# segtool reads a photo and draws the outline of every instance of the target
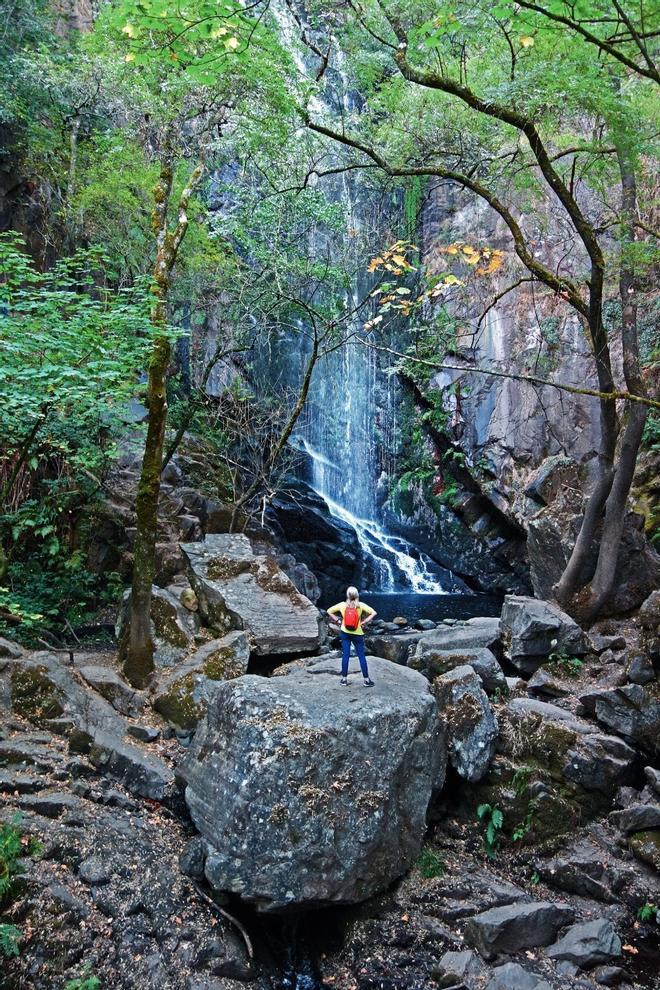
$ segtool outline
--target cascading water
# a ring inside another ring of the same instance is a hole
[[[364,562],[364,582],[371,591],[391,592],[412,591],[422,594],[443,594],[452,592],[451,582],[443,583],[440,570],[429,557],[402,538],[388,532],[379,519],[378,488],[385,481],[384,467],[383,432],[392,410],[388,408],[392,395],[381,377],[373,351],[349,340],[340,351],[323,359],[317,373],[318,378],[309,403],[303,433],[297,444],[310,458],[312,487],[325,501],[332,515],[353,527],[357,535]]]

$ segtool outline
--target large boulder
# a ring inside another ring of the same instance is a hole
[[[209,848],[205,866],[206,878],[216,890],[237,895],[261,911],[272,912],[362,901],[385,888],[411,865],[420,849],[430,797],[444,782],[446,750],[436,703],[426,680],[416,672],[371,656],[368,663],[376,686],[367,690],[357,678],[346,687],[339,684],[338,662],[332,658],[293,666],[281,676],[266,679],[249,675],[220,685],[181,768],[188,810]]]
[[[633,781],[637,759],[635,751],[620,738],[600,732],[596,726],[555,705],[524,697],[514,697],[498,710],[499,735],[496,755],[489,773],[478,785],[475,801],[497,805],[503,810],[506,820],[521,825],[535,838],[564,834],[588,820],[611,809],[613,795],[619,787]]]
[[[466,937],[470,944],[474,944],[485,959],[491,959],[501,952],[509,952],[548,945],[554,941],[560,929],[574,921],[574,910],[567,905],[544,902],[519,903],[490,909],[469,919],[466,926]]]
[[[181,730],[194,729],[205,713],[220,682],[242,676],[247,673],[250,651],[248,637],[244,631],[234,631],[221,638],[212,640],[203,645],[187,660],[164,673],[154,691],[153,706],[171,725]]]
[[[610,920],[603,918],[571,926],[561,939],[547,949],[546,954],[549,958],[568,961],[581,968],[592,968],[597,965],[609,962],[621,956],[622,952],[622,944]]]
[[[596,689],[579,697],[587,711],[593,713],[598,721],[608,729],[651,753],[660,754],[660,685],[656,682],[646,686],[634,684],[604,690]]]
[[[365,649],[372,654],[402,665],[407,665],[410,655],[421,636],[421,631],[392,634],[370,634],[365,637]]]
[[[173,666],[186,654],[193,644],[200,625],[196,612],[190,610],[180,599],[185,589],[172,588],[164,588],[154,585],[152,589],[150,611],[151,633],[154,644],[153,662],[157,668],[165,668]],[[116,636],[120,643],[129,633],[131,591],[127,590],[124,595],[116,625]]]
[[[420,671],[431,680],[458,667],[466,665],[470,666],[478,676],[485,690],[491,693],[497,690],[506,693],[507,686],[505,674],[491,650],[484,648],[470,648],[446,650],[438,650],[426,647],[414,654],[409,661],[409,666]]]
[[[495,752],[495,745],[498,733],[498,725],[479,678],[471,666],[461,666],[435,679],[434,689],[441,716],[446,722],[450,762],[460,776],[471,782],[479,781],[488,771]]]
[[[432,657],[437,654],[449,651],[472,651],[486,648],[491,649],[498,647],[500,639],[500,620],[496,618],[479,617],[451,625],[442,625],[433,630],[423,633],[419,640],[414,654],[415,658],[423,662],[425,657]]]
[[[197,595],[201,613],[207,623],[222,633],[232,628],[244,629],[248,633],[253,651],[260,655],[313,652],[320,644],[319,613],[315,606],[298,591],[273,557],[255,554],[248,538],[241,534],[212,534],[201,542],[181,545],[187,561],[191,584]]]
[[[527,597],[506,595],[501,616],[502,634],[507,654],[514,665],[524,672],[534,672],[553,652],[579,656],[584,655],[589,647],[587,637],[574,620],[553,603]]]

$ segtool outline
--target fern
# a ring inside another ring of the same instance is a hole
[[[499,844],[499,832],[503,826],[504,820],[503,812],[497,806],[493,806],[489,804],[481,804],[477,809],[477,814],[478,818],[485,822],[486,826],[482,839],[485,853],[491,859],[495,857]]]
[[[0,923],[0,953],[6,957],[19,956],[19,943],[21,936],[21,932],[15,925]]]

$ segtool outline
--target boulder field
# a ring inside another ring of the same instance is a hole
[[[339,684],[339,653],[332,650],[320,614],[270,555],[245,539],[222,534],[184,548],[188,568],[155,594],[151,618],[157,644],[156,669],[149,688],[137,692],[124,679],[113,649],[34,652],[0,639],[0,787],[3,823],[22,814],[21,830],[43,842],[43,856],[23,856],[25,874],[3,917],[31,934],[11,963],[8,989],[61,990],[87,960],[106,990],[205,990],[237,990],[242,985],[287,985],[249,951],[279,924],[290,955],[299,945],[290,934],[306,923],[319,950],[297,985],[383,990],[596,990],[600,986],[654,990],[658,958],[650,947],[660,895],[660,770],[657,764],[660,601],[652,596],[636,619],[583,631],[553,604],[509,595],[499,618],[378,624],[368,637],[373,688],[365,688],[354,661],[347,688]]]

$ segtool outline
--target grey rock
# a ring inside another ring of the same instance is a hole
[[[90,885],[98,886],[108,883],[114,874],[113,866],[111,862],[99,855],[92,855],[80,863],[78,867],[78,875],[82,880]]]
[[[204,874],[204,868],[207,856],[207,846],[205,840],[199,836],[196,836],[187,843],[179,859],[179,865],[182,873],[191,877],[201,879]]]
[[[489,981],[486,985],[486,990],[552,990],[549,983],[536,975],[525,969],[519,964],[511,962],[495,968]]]
[[[497,618],[483,619],[478,623],[453,624],[449,626],[444,624],[431,631],[423,633],[419,640],[415,653],[416,657],[422,658],[429,654],[443,653],[449,651],[476,651],[485,648],[489,649],[498,646],[500,639],[500,624]]]
[[[299,593],[273,557],[255,554],[248,538],[241,534],[212,534],[201,542],[181,545],[187,561],[191,584],[200,602],[200,611],[207,622],[221,630],[244,629],[248,632],[254,652],[261,655],[315,651],[320,644],[319,614],[313,603]]]
[[[622,983],[626,976],[625,970],[617,966],[600,966],[593,970],[592,976],[599,984],[610,987],[617,986]]]
[[[406,665],[411,652],[419,640],[422,632],[409,632],[393,635],[366,635],[365,640],[365,648],[367,652],[399,664]]]
[[[576,474],[575,463],[571,458],[559,455],[555,455],[546,458],[536,470],[529,477],[525,490],[526,495],[543,505],[549,505],[556,497],[562,485],[568,480],[573,480]]]
[[[245,631],[234,631],[221,638],[212,640],[199,648],[192,657],[162,674],[153,690],[153,707],[174,727],[187,732],[194,729],[205,713],[219,683],[247,673],[250,651],[248,636]]]
[[[143,742],[150,743],[157,741],[160,737],[161,733],[159,728],[153,727],[140,724],[128,725],[127,733],[136,739]]]
[[[647,629],[652,629],[656,627],[660,624],[660,590],[656,589],[650,593],[640,607],[639,612],[639,618],[643,627]]]
[[[303,667],[294,664],[283,676],[268,679],[249,675],[220,685],[179,772],[187,784],[185,796],[193,821],[210,846],[204,874],[215,889],[238,895],[262,911],[358,902],[384,889],[408,868],[419,851],[430,797],[443,783],[446,754],[437,707],[426,680],[416,672],[371,656],[368,663],[376,686],[368,691],[356,680],[347,687],[340,686],[336,660],[322,660]]]
[[[660,692],[656,684],[649,686],[630,684],[625,686],[606,690],[595,690],[579,698],[588,711],[593,712],[598,721],[614,732],[635,743],[651,753],[660,753]]]
[[[600,654],[607,650],[618,651],[625,649],[627,644],[626,639],[621,635],[603,635],[595,634],[590,637],[592,650]]]
[[[551,772],[557,775],[557,782],[565,785],[567,781],[571,782],[579,796],[585,792],[598,792],[609,799],[618,786],[628,781],[636,760],[636,755],[633,749],[617,737],[600,733],[593,725],[554,705],[528,698],[514,698],[509,701],[505,710],[505,723],[519,738],[527,740],[530,754],[536,753],[536,758],[543,759],[543,765],[551,765]]]
[[[441,988],[454,986],[461,984],[469,988],[483,983],[483,979],[486,972],[486,967],[478,955],[472,950],[446,952],[439,961],[439,969],[442,973],[436,981]]]
[[[89,908],[65,886],[59,883],[54,882],[49,884],[47,890],[51,897],[64,912],[69,912],[82,917],[87,917],[89,914]]]
[[[655,672],[649,657],[639,654],[632,657],[628,665],[626,672],[628,681],[635,684],[642,685],[648,684],[655,680]]]
[[[466,937],[479,951],[484,958],[491,959],[500,952],[513,952],[523,949],[549,945],[554,941],[559,930],[574,921],[574,911],[569,906],[547,902],[531,902],[533,903],[516,904],[494,908],[468,919],[466,927]]]
[[[313,603],[317,603],[321,595],[321,589],[317,577],[305,563],[300,562],[291,554],[279,554],[276,558],[278,564],[284,572],[290,579],[298,591]]]
[[[103,697],[120,713],[126,715],[133,715],[142,708],[144,701],[143,696],[128,684],[113,668],[95,665],[87,665],[79,668],[80,675]]]
[[[543,667],[539,667],[539,669],[532,675],[527,683],[527,689],[531,695],[539,695],[553,698],[566,696],[571,693],[570,688],[557,677]]]
[[[566,960],[581,968],[591,968],[596,965],[609,962],[622,955],[621,941],[609,919],[601,918],[590,922],[575,924],[553,945],[546,950],[547,956],[557,960]]]
[[[170,667],[177,663],[190,647],[199,628],[199,617],[183,605],[178,594],[165,588],[153,585],[150,613],[151,623],[151,631],[155,647],[153,659],[156,667]],[[128,633],[128,626],[130,614],[130,589],[124,595],[116,626],[116,636],[120,642]]]
[[[21,807],[28,808],[34,813],[52,819],[57,819],[68,813],[79,813],[82,806],[80,799],[76,795],[66,792],[44,791],[36,795],[21,797],[20,802]]]
[[[427,619],[418,619],[414,624],[416,628],[422,631],[429,631],[436,628],[436,624],[433,620]]]
[[[47,786],[47,782],[43,778],[9,770],[0,769],[0,793],[13,794],[11,793],[26,794],[30,794],[40,790]]]
[[[660,794],[660,770],[650,766],[644,767],[644,771],[646,779],[650,787],[658,794]]]
[[[3,637],[0,637],[0,657],[8,657],[14,659],[20,658],[23,654],[23,648],[17,644]]]
[[[612,812],[609,817],[623,832],[629,833],[660,829],[660,806],[652,804],[636,804],[619,811]]]
[[[564,891],[608,903],[616,903],[619,893],[628,881],[628,871],[624,864],[618,861],[613,861],[603,850],[584,840],[578,840],[575,846],[560,853],[548,863],[539,864],[537,868],[541,876],[549,885]]]
[[[498,731],[498,725],[487,697],[473,668],[467,665],[458,667],[434,680],[434,690],[441,715],[446,722],[450,761],[461,777],[471,782],[479,781],[487,773],[493,758]]]
[[[480,679],[485,690],[491,693],[496,690],[504,691],[506,687],[506,680],[503,670],[491,651],[486,648],[468,648],[464,649],[444,650],[423,649],[412,656],[408,665],[419,670],[431,679],[447,672],[459,666],[467,665],[471,666]]]
[[[532,672],[554,652],[565,651],[568,655],[584,655],[588,649],[587,637],[574,620],[553,603],[527,597],[507,595],[502,609],[501,622],[502,634],[508,655],[514,665],[524,672]]]

